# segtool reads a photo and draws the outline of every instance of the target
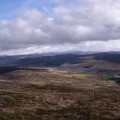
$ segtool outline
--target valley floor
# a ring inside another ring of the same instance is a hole
[[[100,75],[85,73],[79,73],[61,72],[53,70],[45,70],[18,70],[12,71],[8,73],[0,74],[0,120],[120,120],[120,87],[117,82],[112,80],[108,80],[105,75]]]

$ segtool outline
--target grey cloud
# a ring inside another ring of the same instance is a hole
[[[19,15],[18,16],[15,20],[7,21],[1,21],[0,24],[0,50],[2,51],[14,49],[24,49],[33,46],[44,46],[48,45],[52,46],[68,44],[80,44],[81,42],[90,41],[104,41],[120,39],[120,9],[118,5],[120,4],[120,0],[115,1],[111,0],[86,0],[85,4],[81,4],[80,0],[76,0],[76,3],[73,5],[64,3],[65,0],[61,2],[58,0],[53,0],[51,1],[57,2],[57,6],[52,9],[51,11],[52,11],[51,15],[47,15],[43,12],[37,9],[33,9],[24,11],[24,13]]]

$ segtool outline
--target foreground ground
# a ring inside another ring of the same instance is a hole
[[[120,86],[116,82],[112,80],[108,80],[106,76],[84,73],[70,73],[60,72],[52,70],[18,70],[7,73],[1,74],[0,77],[0,120],[120,120]]]

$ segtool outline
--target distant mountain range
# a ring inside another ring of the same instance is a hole
[[[42,67],[45,66],[47,67],[52,66],[50,67],[60,66],[64,64],[77,64],[81,63],[85,61],[85,59],[90,58],[94,59],[92,60],[97,60],[106,61],[118,64],[120,64],[120,53],[118,52],[110,52],[106,53],[96,53],[92,54],[86,53],[87,54],[72,53],[56,54],[39,55],[39,54],[24,55],[8,56],[0,56],[0,65],[9,65],[26,66],[38,66]]]

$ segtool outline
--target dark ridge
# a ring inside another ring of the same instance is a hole
[[[32,58],[19,59],[21,60],[16,61],[16,64],[22,66],[30,66],[28,65],[33,66],[42,66],[40,67],[44,66],[49,67],[54,67],[59,66],[65,63],[72,63],[70,64],[81,62],[83,61],[77,61],[77,59],[79,56],[80,55],[65,54],[61,55],[49,56],[44,56]]]
[[[104,60],[115,63],[120,63],[120,53],[99,53],[101,54],[96,54],[94,55],[94,59],[99,60]]]
[[[16,70],[20,69],[19,68],[15,66],[0,66],[0,74],[6,73]]]
[[[120,62],[120,53],[101,53],[91,54],[81,55],[77,53],[78,54],[63,54],[47,56],[34,55],[14,56],[8,56],[0,57],[0,65],[5,65],[9,66],[10,65],[26,67],[30,66],[41,67],[57,67],[63,65],[65,63],[71,64],[75,64],[84,63],[85,60],[84,57],[92,57],[93,60],[101,60],[115,63],[119,64]],[[87,68],[92,67],[88,65],[87,67],[86,65]]]

